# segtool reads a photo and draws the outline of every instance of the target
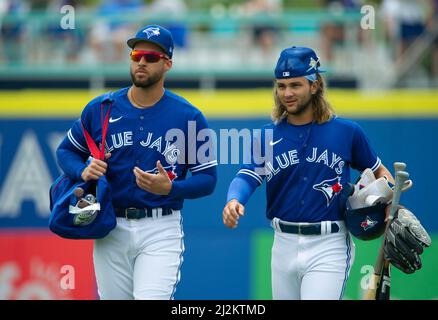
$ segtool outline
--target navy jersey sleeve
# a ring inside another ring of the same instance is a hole
[[[188,144],[186,159],[188,162],[188,168],[192,175],[184,180],[177,180],[173,181],[170,195],[180,198],[187,199],[194,199],[211,194],[216,186],[217,178],[216,166],[217,166],[215,137],[213,132],[209,129],[205,118],[202,113],[198,113],[194,121],[190,121],[193,129],[196,125],[196,130],[189,129],[187,143]]]
[[[61,143],[57,148],[56,153],[58,164],[63,171],[71,178],[76,180],[80,180],[82,172],[86,168],[85,162],[89,154],[88,149],[82,134],[82,130],[80,118],[74,122],[74,123],[70,130],[69,130]]]
[[[241,204],[246,205],[247,202],[256,189],[262,184],[266,176],[265,166],[266,160],[272,149],[265,149],[266,143],[266,131],[257,131],[255,130],[250,140],[250,145],[243,145],[243,155],[244,163],[231,183],[228,190],[227,198],[227,202],[233,199],[238,200]]]
[[[90,131],[92,118],[90,112],[91,108],[96,104],[97,98],[88,103],[82,112],[80,118],[75,121],[56,151],[57,160],[60,167],[71,179],[81,180],[82,171],[87,167],[85,163],[90,154],[83,132],[82,123],[89,133]]]
[[[248,182],[252,187],[256,187],[260,186],[265,178],[265,162],[267,154],[265,147],[265,131],[254,131],[250,144],[243,146],[243,157],[244,163],[241,168],[237,173],[237,177],[241,178]]]
[[[68,131],[64,141],[63,142],[64,145],[68,146],[69,149],[78,153],[85,154],[89,154],[89,152],[85,138],[83,132],[81,121],[81,119],[77,119],[74,123],[72,127]]]
[[[352,156],[352,160],[351,167],[357,170],[362,171],[368,168],[372,169],[374,171],[380,166],[381,162],[380,158],[377,155],[365,133],[361,127],[357,124],[354,131],[353,135]]]
[[[196,116],[194,121],[190,124],[196,126],[195,130],[189,130],[188,135],[188,147],[187,151],[188,169],[193,174],[199,172],[213,172],[212,168],[217,167],[216,148],[216,140],[215,133],[209,128],[206,120],[202,113],[199,112]]]

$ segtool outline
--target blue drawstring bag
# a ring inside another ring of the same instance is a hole
[[[86,182],[78,182],[69,178],[64,174],[55,181],[50,190],[50,207],[51,213],[49,221],[49,227],[52,232],[64,238],[75,239],[96,239],[105,237],[116,225],[116,219],[111,197],[111,189],[105,176],[100,177],[98,181]]]
[[[114,209],[112,204],[111,189],[109,184],[105,176],[100,177],[97,181],[92,180],[87,182],[74,180],[63,174],[55,180],[51,187],[49,192],[50,200],[50,208],[51,214],[49,220],[49,229],[56,234],[64,238],[73,239],[97,239],[105,237],[116,225],[116,218]],[[84,126],[82,126],[89,150],[94,158],[104,160],[105,154],[104,144],[103,142],[100,151]],[[102,125],[102,141],[105,141],[111,105],[110,105]],[[101,107],[103,112],[105,98],[103,100]]]

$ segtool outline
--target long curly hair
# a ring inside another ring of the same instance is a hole
[[[334,111],[332,107],[325,97],[325,82],[321,75],[318,72],[317,76],[318,86],[317,92],[312,96],[310,104],[313,109],[313,119],[319,124],[329,121],[334,115]],[[285,107],[281,103],[278,97],[277,92],[277,84],[274,80],[273,90],[274,102],[274,106],[271,115],[273,122],[277,124],[287,117],[287,112]],[[308,83],[311,83],[310,79]]]

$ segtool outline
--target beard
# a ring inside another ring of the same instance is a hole
[[[302,114],[311,106],[312,102],[312,96],[310,93],[309,96],[306,101],[303,102],[297,106],[295,110],[291,111],[289,111],[287,107],[283,105],[283,107],[289,115],[298,116]]]
[[[132,82],[136,87],[147,88],[154,86],[155,84],[161,80],[162,76],[162,74],[156,73],[150,74],[149,76],[142,79],[138,79],[133,71],[131,69],[130,73]]]

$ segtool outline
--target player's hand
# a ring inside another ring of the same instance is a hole
[[[390,204],[386,206],[385,209],[385,219],[384,221],[385,223],[388,222],[391,208],[391,204]]]
[[[391,204],[388,204],[385,209],[385,219],[384,221],[385,223],[388,222],[391,209]],[[398,205],[397,210],[397,211],[401,209],[402,209],[406,208],[402,205]],[[395,218],[394,216],[393,219]]]
[[[81,175],[82,179],[86,182],[92,180],[97,180],[102,176],[106,174],[107,168],[108,166],[106,162],[101,160],[95,159],[93,159],[90,163],[83,171]],[[105,156],[106,161],[111,155],[111,153],[107,153]]]
[[[157,195],[168,195],[170,192],[172,187],[172,183],[167,173],[159,161],[157,161],[157,165],[158,173],[154,174],[148,173],[144,171],[137,167],[134,168],[134,174],[136,178],[136,182],[139,187],[144,190]]]
[[[238,219],[242,216],[244,215],[245,207],[236,200],[234,199],[228,202],[225,206],[223,210],[223,222],[227,227],[232,228],[236,228],[238,224]]]

